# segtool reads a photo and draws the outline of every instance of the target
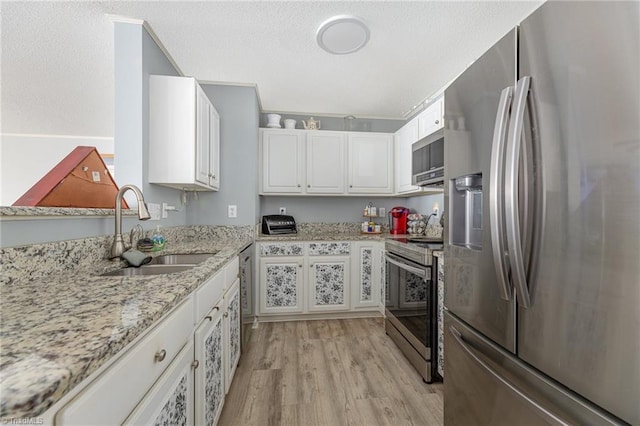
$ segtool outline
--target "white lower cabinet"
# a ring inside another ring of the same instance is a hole
[[[240,358],[240,288],[238,276],[238,258],[233,258],[227,265],[203,283],[197,290],[152,327],[142,338],[124,350],[122,355],[68,400],[52,410],[56,425],[118,424],[163,425],[216,425]]]
[[[209,312],[195,332],[195,359],[198,363],[195,373],[195,425],[214,425],[218,420],[225,400],[224,361],[224,337],[223,312],[220,306],[216,306],[213,310]],[[220,305],[224,304],[221,299]]]
[[[263,242],[258,245],[260,255],[259,268],[260,314],[266,316],[281,314],[310,314],[379,311],[380,307],[381,281],[383,277],[380,266],[380,255],[383,251],[383,243],[376,241],[356,242],[344,241],[314,242],[300,243],[285,243]]]
[[[349,310],[349,293],[350,271],[350,264],[348,256],[309,256],[309,268],[308,285],[309,291],[308,312]]]
[[[193,359],[193,341],[191,340],[180,352],[141,402],[124,422],[125,425],[145,425],[162,426],[166,425],[179,426],[193,425],[194,401],[193,370],[195,366]]]
[[[224,366],[225,388],[225,393],[228,393],[234,375],[240,358],[240,282],[237,278],[224,296],[224,302],[225,310],[223,314],[224,346]]]

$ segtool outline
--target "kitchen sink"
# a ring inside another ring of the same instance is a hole
[[[194,267],[194,264],[149,264],[139,267],[129,267],[102,274],[100,276],[133,276],[156,275],[167,274],[185,271]]]
[[[217,252],[213,252],[209,253],[181,254],[170,254],[158,256],[152,259],[149,265],[193,265],[201,263],[214,256]]]

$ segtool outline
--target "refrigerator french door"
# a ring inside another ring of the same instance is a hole
[[[522,22],[517,30],[506,36],[459,77],[445,93],[445,117],[465,116],[466,129],[445,129],[445,196],[449,215],[445,238],[446,283],[445,302],[448,312],[445,322],[445,424],[510,424],[506,419],[518,419],[514,424],[640,424],[640,229],[640,2],[547,2]],[[467,214],[472,197],[481,194],[482,208],[474,214]],[[470,175],[478,182],[470,188],[464,184]],[[470,240],[471,230],[480,236],[477,242]]]

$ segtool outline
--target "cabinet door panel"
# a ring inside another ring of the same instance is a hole
[[[224,322],[225,340],[224,344],[225,354],[225,392],[228,392],[232,382],[234,374],[240,358],[240,304],[239,291],[240,283],[237,278],[233,285],[225,296],[225,305]]]
[[[209,312],[205,320],[195,333],[195,358],[199,363],[195,378],[195,423],[199,425],[215,425],[222,410],[225,395],[224,372],[223,331],[222,310],[215,309]]]
[[[302,276],[303,258],[262,258],[260,261],[260,274],[261,298],[260,303],[261,309],[261,313],[270,313],[299,312],[303,312],[302,289]]]
[[[310,257],[309,262],[310,270],[308,284],[309,282],[309,311],[330,311],[347,310],[350,308],[349,301],[349,257],[323,257]]]
[[[418,116],[418,120],[419,140],[442,128],[444,126],[443,119],[443,112],[444,98],[442,97],[429,106],[429,107]]]
[[[209,141],[210,148],[209,157],[209,185],[215,189],[219,189],[220,183],[220,169],[219,165],[220,139],[219,131],[220,129],[219,116],[215,108],[211,104],[209,107],[209,126],[210,130]]]
[[[318,194],[345,193],[345,140],[344,133],[334,132],[311,132],[307,134],[306,148],[307,158],[306,165],[307,185],[306,192]]]
[[[395,135],[395,191],[398,193],[405,193],[419,190],[419,187],[412,185],[412,144],[418,141],[418,122],[415,118],[401,128]]]
[[[377,193],[381,194],[392,193],[393,189],[392,167],[393,161],[393,135],[380,133],[362,134],[350,133],[348,141],[349,184],[348,193]]]
[[[154,385],[142,401],[125,421],[124,425],[148,425],[161,426],[166,425],[185,426],[193,424],[194,400],[193,395],[194,391],[192,365],[194,346],[191,340],[181,351],[158,381]]]
[[[351,307],[355,309],[360,308],[378,308],[380,301],[380,258],[378,254],[379,249],[375,244],[359,242],[355,244],[354,257],[351,258],[355,263],[352,284],[352,300]]]
[[[271,132],[265,129],[262,133],[262,188],[264,193],[303,193],[304,132],[300,131],[277,131]]]
[[[196,180],[206,185],[209,185],[209,177],[210,171],[209,164],[211,152],[210,149],[211,132],[210,125],[210,102],[199,85],[196,85],[197,94],[196,95],[197,101],[196,116]]]

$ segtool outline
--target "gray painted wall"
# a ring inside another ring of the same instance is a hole
[[[204,91],[220,115],[220,188],[219,192],[200,193],[198,200],[190,201],[187,207],[187,220],[189,224],[244,225],[255,225],[258,221],[259,213],[258,182],[258,138],[259,106],[256,92],[253,87],[218,85],[202,85]],[[228,205],[237,205],[238,218],[228,218],[227,211]]]
[[[444,198],[442,194],[401,198],[383,197],[341,197],[287,196],[261,196],[260,215],[278,214],[280,207],[287,207],[287,214],[294,216],[297,222],[327,222],[331,223],[342,222],[360,222],[364,221],[362,214],[364,207],[371,201],[375,207],[384,207],[388,212],[390,208],[397,206],[407,207],[421,214],[430,214],[434,203],[438,203],[439,209],[438,220],[444,205]],[[379,223],[387,221],[383,219],[375,219]],[[436,219],[430,219],[431,224]]]
[[[444,194],[436,194],[434,195],[428,195],[412,197],[407,199],[407,207],[409,207],[421,214],[430,214],[435,204],[439,205],[438,206],[438,213],[436,217],[430,219],[428,223],[435,223],[439,220],[441,215],[444,208]]]
[[[115,177],[119,185],[132,183],[141,188],[147,202],[160,204],[166,202],[177,207],[179,211],[168,212],[168,218],[157,221],[149,221],[141,223],[145,229],[153,229],[156,225],[169,226],[186,225],[186,209],[181,204],[181,191],[148,183],[149,121],[149,76],[153,74],[168,75],[180,75],[141,24],[114,23],[115,44],[115,110],[114,149]],[[134,194],[127,194],[127,200],[132,205],[136,205]]]
[[[114,217],[66,218],[18,219],[0,220],[0,247],[12,247],[40,243],[75,239],[114,234]],[[134,218],[123,218],[123,230],[128,231],[138,223],[145,224]]]
[[[261,215],[278,214],[280,207],[286,207],[288,214],[294,216],[296,222],[326,222],[330,223],[345,222],[361,222],[366,219],[361,214],[370,201],[377,207],[384,207],[387,211],[394,206],[407,206],[407,199],[403,198],[379,197],[347,197],[291,196],[261,196]],[[384,219],[377,219],[379,224]]]
[[[356,118],[352,120],[348,120],[338,117],[330,117],[314,116],[314,119],[321,121],[321,130],[348,131],[356,131],[379,132],[394,133],[407,122],[403,120],[371,119],[365,118]],[[282,117],[280,125],[284,127],[284,119],[293,119],[297,120],[296,129],[304,129],[302,121],[309,119],[309,115],[284,114],[280,114]],[[261,114],[260,123],[260,127],[266,127],[268,122],[267,117],[267,112]]]

